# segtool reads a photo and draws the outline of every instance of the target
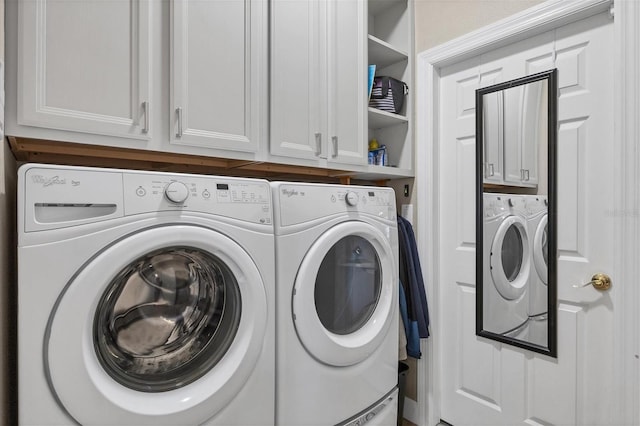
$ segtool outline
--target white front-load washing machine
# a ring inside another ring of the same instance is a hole
[[[531,265],[530,246],[526,220],[524,216],[524,201],[522,197],[509,194],[485,193],[483,197],[484,216],[483,243],[483,329],[501,335],[523,339],[527,332],[529,302],[528,285]]]
[[[526,205],[528,230],[531,242],[531,255],[532,265],[530,273],[529,292],[529,340],[543,346],[548,344],[548,262],[548,206],[547,197],[543,195],[531,195],[526,197]]]
[[[276,238],[276,278],[277,284],[276,357],[277,363],[276,424],[291,426],[316,425],[395,425],[397,412],[398,350],[398,237],[394,192],[390,188],[272,182],[274,202],[274,223]]]
[[[249,179],[29,164],[19,168],[18,209],[18,416],[20,425],[78,424],[87,425],[274,425],[274,406],[269,400],[275,389],[274,255],[273,250],[272,201],[268,182]]]

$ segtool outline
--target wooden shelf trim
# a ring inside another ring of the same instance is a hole
[[[140,169],[193,173],[251,176],[274,179],[288,179],[297,178],[333,182],[349,182],[354,173],[348,171],[253,161],[205,157],[182,154],[72,143],[8,136],[8,140],[12,151],[18,161],[101,167]]]

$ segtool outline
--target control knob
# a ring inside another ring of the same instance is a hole
[[[346,194],[345,198],[347,205],[352,206],[353,206],[357,205],[358,201],[358,196],[355,192],[351,191],[350,191]]]
[[[171,181],[166,187],[164,193],[165,197],[171,202],[178,204],[182,204],[188,197],[189,191],[187,187],[184,183],[177,181]]]

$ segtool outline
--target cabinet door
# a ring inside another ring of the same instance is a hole
[[[483,153],[483,165],[484,183],[502,184],[504,179],[504,152],[503,148],[504,132],[504,104],[505,100],[502,92],[494,92],[484,96],[483,107],[484,129],[483,142],[484,140]],[[480,86],[485,87],[498,83],[502,77],[502,69],[493,67],[486,67],[480,76]]]
[[[266,33],[266,6],[262,0],[230,0],[226,1],[174,0],[172,5],[171,24],[171,58],[170,133],[171,143],[239,151],[258,151],[262,130],[267,127],[264,119],[266,112],[263,102],[266,97]]]
[[[503,177],[503,143],[504,123],[503,116],[504,98],[502,92],[494,92],[483,95],[483,127],[484,131],[483,138],[483,152],[484,182],[489,183],[502,183]]]
[[[272,0],[271,5],[271,129],[270,150],[271,154],[306,159],[326,158],[326,114],[325,110],[327,89],[326,76],[326,63],[320,60],[326,53],[326,43],[323,39],[325,33],[326,7],[324,0]]]
[[[365,135],[366,89],[367,73],[365,43],[367,36],[365,22],[365,3],[361,0],[333,0],[328,6],[328,73],[329,100],[328,104],[329,130],[329,159],[336,163],[367,164],[367,143]]]
[[[504,111],[503,115],[504,119],[504,138],[503,142],[505,170],[504,180],[509,183],[518,184],[524,181],[524,173],[522,165],[522,86],[517,86],[503,91],[504,99]]]
[[[19,41],[18,58],[18,123],[24,125],[138,139],[149,139],[150,76],[149,71],[149,5],[147,1],[133,0],[90,0],[80,1],[58,0],[19,1],[18,34]]]
[[[547,144],[538,141],[546,141],[547,120],[546,109],[541,110],[541,106],[547,104],[546,94],[543,90],[543,84],[529,84],[523,88],[522,117],[522,149],[521,166],[523,170],[523,181],[527,184],[539,184],[538,164],[546,164],[547,156]]]
[[[525,186],[538,184],[538,168],[539,132],[543,130],[539,128],[540,102],[542,94],[541,85],[526,85],[504,90],[505,105],[504,122],[505,182]]]

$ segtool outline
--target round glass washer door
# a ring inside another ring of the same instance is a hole
[[[546,285],[548,280],[548,215],[545,214],[541,219],[536,229],[533,242],[533,260],[536,271],[542,283]]]
[[[397,299],[397,269],[393,251],[387,237],[378,229],[368,223],[351,221],[336,225],[320,236],[305,255],[297,274],[292,297],[293,317],[297,334],[304,347],[313,357],[326,364],[334,366],[348,366],[363,361],[381,344],[389,328]]]
[[[238,393],[253,370],[261,352],[267,323],[267,301],[262,277],[251,257],[233,240],[208,228],[186,225],[172,225],[147,229],[127,236],[107,247],[89,260],[69,282],[51,315],[45,342],[46,370],[56,398],[79,424],[109,423],[117,424],[198,425],[215,415]]]
[[[492,243],[490,255],[490,269],[493,283],[499,293],[504,299],[511,300],[517,299],[524,294],[529,277],[530,269],[530,245],[524,219],[514,215],[506,217],[499,227]]]

